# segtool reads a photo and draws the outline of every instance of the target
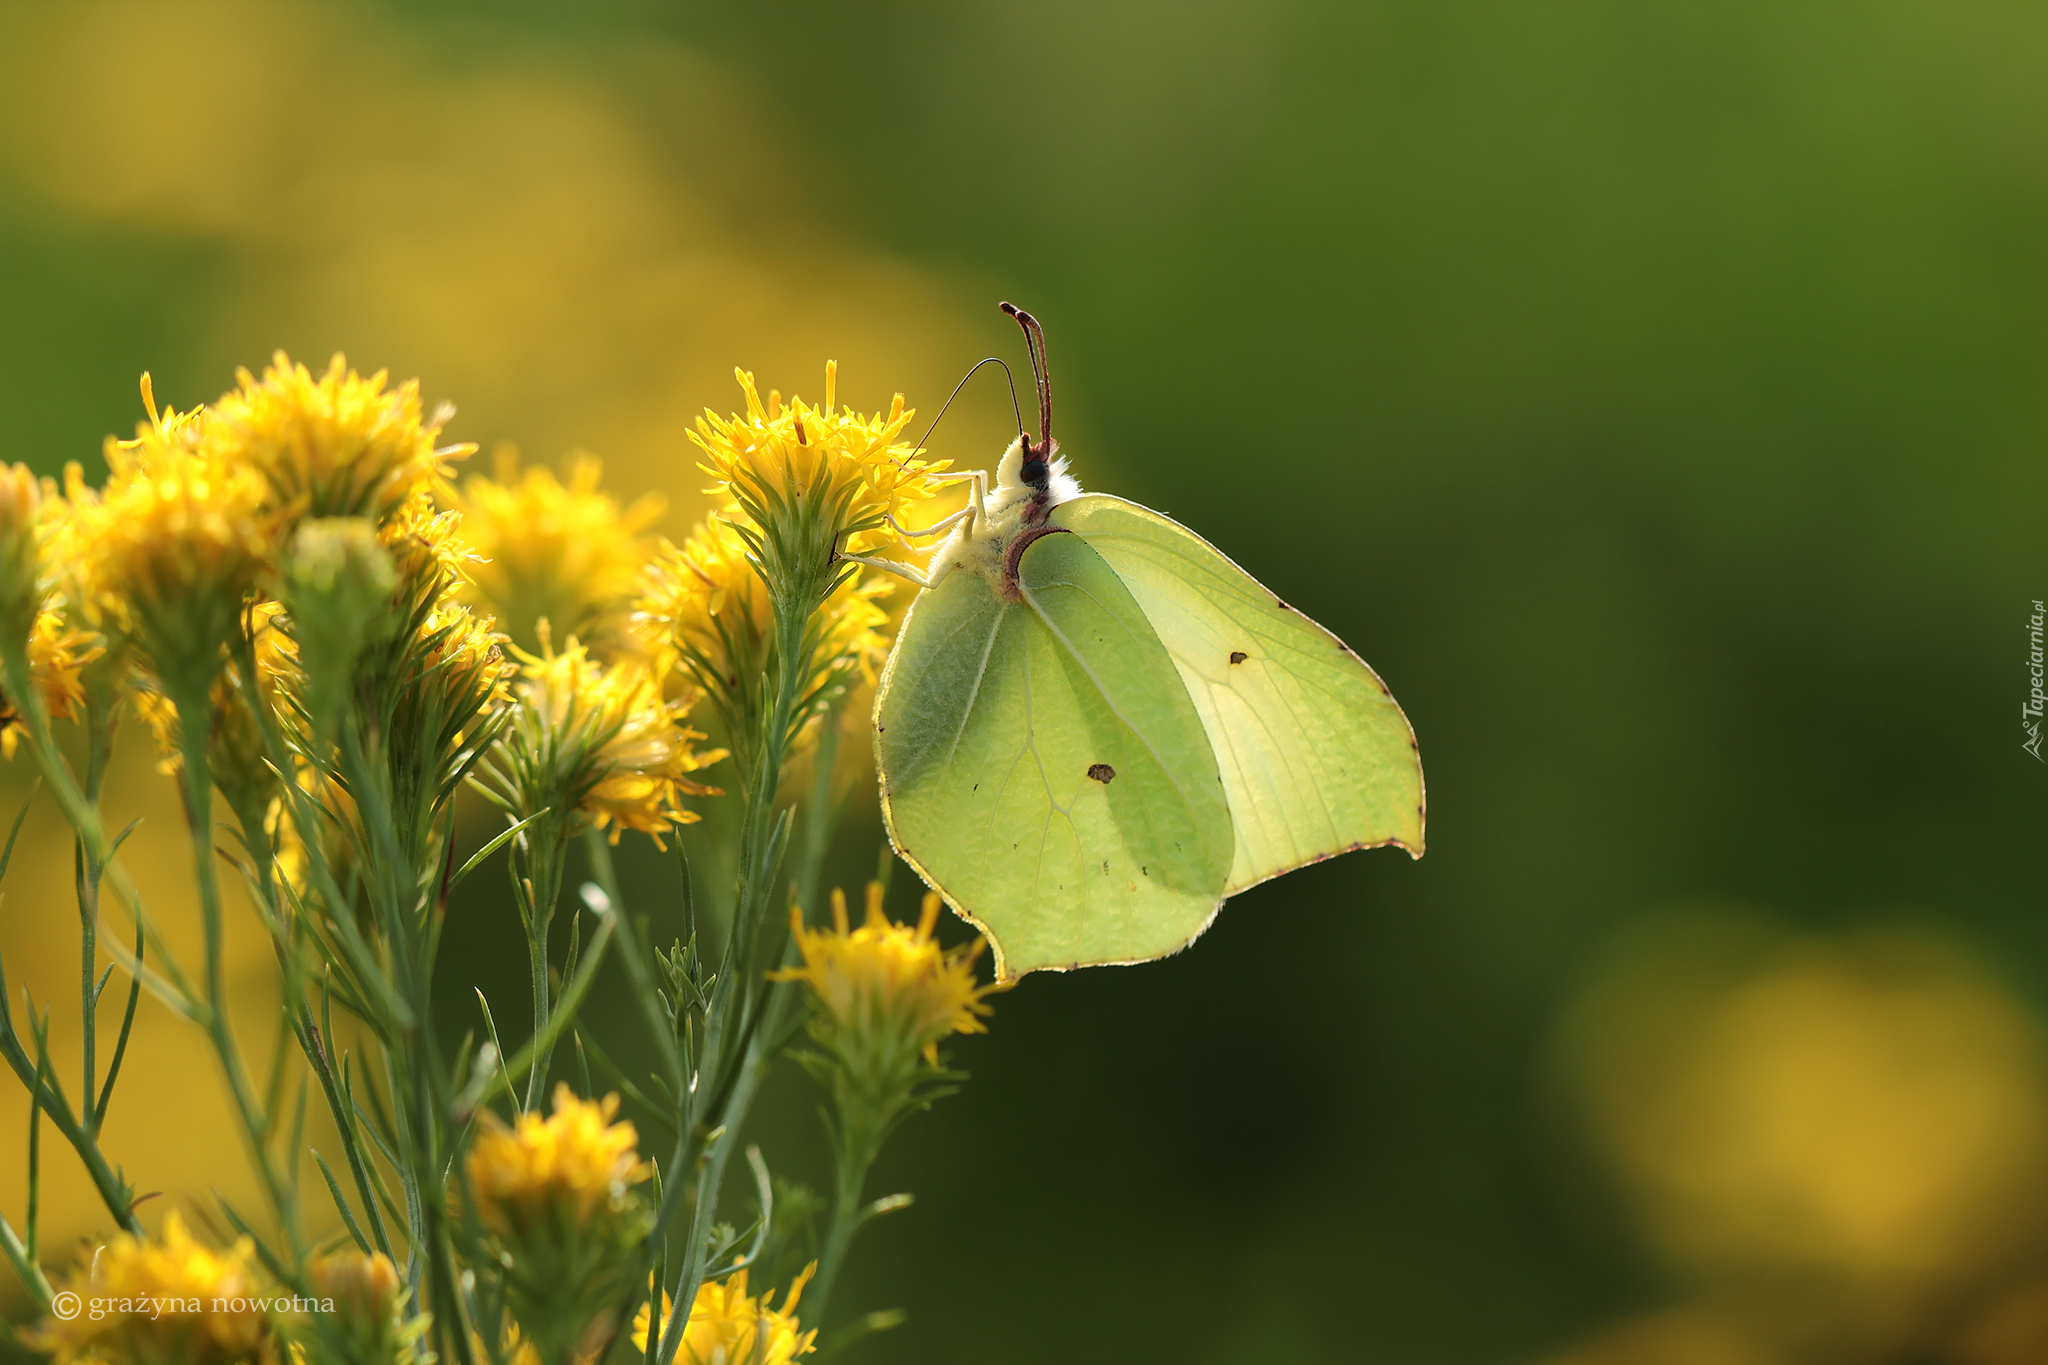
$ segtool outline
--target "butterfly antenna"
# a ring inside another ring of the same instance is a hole
[[[1042,328],[1033,315],[1007,302],[1000,303],[1002,311],[1017,321],[1024,332],[1031,358],[1038,391],[1040,414],[1038,456],[1049,459],[1051,452],[1050,422],[1051,418],[1051,393],[1049,371]]]
[[[1024,438],[1025,430],[1014,381],[1014,376],[1006,362],[998,357],[988,357],[976,363],[959,382],[917,444],[919,450],[926,446],[933,431],[969,380],[983,366],[993,363],[1003,367],[1008,381],[1020,437]]]

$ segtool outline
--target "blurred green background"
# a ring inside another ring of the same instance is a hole
[[[554,461],[587,446],[621,492],[668,491],[672,536],[702,513],[686,420],[735,401],[731,364],[811,396],[829,354],[849,400],[873,409],[899,387],[928,415],[974,359],[1022,351],[994,302],[1012,297],[1046,321],[1063,444],[1082,482],[1169,511],[1349,641],[1386,678],[1419,732],[1431,796],[1428,858],[1373,851],[1313,867],[1232,901],[1206,938],[1166,963],[1028,979],[954,1055],[975,1080],[897,1140],[875,1178],[919,1201],[869,1232],[834,1313],[901,1305],[911,1318],[860,1358],[912,1362],[2048,1361],[2048,774],[2021,750],[2028,613],[2047,592],[2048,12],[2019,5],[383,4],[90,0],[0,6],[0,392],[7,456],[52,472],[138,420],[137,372],[180,408],[212,397],[279,345],[312,362],[339,348],[461,404],[453,434]],[[141,1186],[188,1198],[239,1180],[203,1053],[145,1019],[145,1071],[110,1131]],[[0,943],[40,1000],[75,971],[65,847],[47,821],[48,870],[13,874]],[[481,900],[458,911],[448,981],[519,999],[520,945]],[[759,1113],[770,1161],[822,1175],[811,1093],[784,1075]],[[983,465],[1004,441],[1008,396],[983,375],[933,439],[935,454]],[[838,881],[864,878],[880,831],[859,804],[834,853]],[[0,1102],[0,1199],[19,1207],[21,1104]],[[667,916],[669,865],[634,852],[631,893]],[[81,1185],[58,1185],[66,1238],[97,1228]]]

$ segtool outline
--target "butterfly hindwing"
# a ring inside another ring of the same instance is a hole
[[[1352,849],[1396,843],[1421,856],[1424,820],[1423,778],[1412,728],[1379,677],[1331,633],[1284,603],[1207,542],[1166,517],[1112,495],[1087,494],[1056,506],[1049,521],[1079,534],[1115,572],[1136,599],[1176,667],[1207,732],[1224,785],[1237,839],[1226,896],[1294,868]]]
[[[1200,717],[1176,667],[1129,588],[1078,535],[1052,534],[1033,541],[1018,560],[1018,594],[1007,601],[986,578],[959,572],[920,596],[906,618],[877,696],[876,740],[885,818],[897,850],[963,914],[988,932],[1004,979],[1035,969],[1145,960],[1176,951],[1202,931],[1222,899],[1235,845],[1221,774]]]

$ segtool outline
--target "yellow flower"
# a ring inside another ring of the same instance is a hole
[[[558,640],[572,636],[591,642],[607,641],[616,634],[649,547],[641,535],[661,517],[665,504],[657,494],[643,497],[622,510],[614,497],[599,490],[603,464],[593,456],[577,455],[565,487],[547,467],[530,467],[521,474],[516,450],[502,446],[496,454],[494,478],[473,475],[464,482],[462,535],[480,558],[470,572],[469,598],[495,611],[502,627],[522,648],[539,648],[538,621],[546,620]]]
[[[337,353],[319,379],[279,350],[259,381],[245,369],[237,371],[238,387],[217,401],[205,426],[202,445],[224,463],[258,473],[268,491],[268,506],[290,522],[302,517],[366,517],[384,523],[414,496],[445,484],[447,461],[472,453],[474,446],[434,447],[447,413],[423,420],[417,380],[386,391],[384,370],[363,379]]]
[[[983,998],[995,988],[977,985],[971,968],[983,942],[947,952],[931,937],[941,902],[936,892],[927,892],[916,928],[890,921],[882,911],[883,890],[879,881],[867,885],[865,923],[850,929],[844,891],[832,892],[833,927],[813,930],[804,925],[800,908],[792,908],[792,933],[804,962],[771,974],[773,980],[801,980],[808,985],[834,1026],[843,1031],[868,1037],[895,1036],[921,1050],[928,1061],[936,1062],[937,1043],[948,1034],[986,1032],[980,1018],[992,1012]]]
[[[740,1269],[721,1280],[706,1281],[699,1287],[675,1358],[686,1365],[784,1365],[815,1350],[816,1329],[803,1331],[795,1313],[801,1294],[817,1267],[815,1261],[796,1276],[781,1309],[772,1308],[774,1289],[756,1298],[747,1295],[748,1270]],[[640,1353],[646,1353],[650,1326],[649,1304],[643,1303],[633,1325],[633,1342]],[[662,1327],[666,1325],[673,1303],[665,1291],[661,1296]]]
[[[502,1235],[547,1218],[552,1210],[564,1210],[576,1224],[588,1221],[600,1206],[622,1200],[630,1186],[648,1178],[651,1168],[637,1157],[637,1131],[631,1122],[611,1122],[620,1102],[615,1094],[599,1102],[576,1099],[566,1084],[557,1086],[552,1117],[523,1113],[511,1128],[487,1114],[468,1154],[467,1171],[487,1226]]]
[[[590,658],[584,646],[572,637],[565,650],[554,652],[544,630],[542,655],[523,654],[522,709],[500,744],[521,790],[516,794],[524,815],[561,803],[591,814],[600,828],[611,825],[613,843],[628,827],[659,838],[672,827],[700,819],[681,805],[681,795],[716,795],[718,790],[691,780],[688,775],[724,757],[723,751],[694,752],[691,742],[705,737],[681,723],[689,701],[666,702],[658,678],[636,659],[605,666]]]
[[[616,1094],[600,1102],[578,1101],[565,1085],[557,1087],[553,1116],[525,1113],[510,1128],[488,1114],[467,1155],[467,1175],[483,1224],[498,1242],[493,1254],[503,1267],[508,1306],[545,1361],[566,1361],[635,1263],[635,1252],[652,1225],[653,1213],[631,1188],[648,1177],[652,1169],[638,1158],[633,1124],[612,1121],[619,1103]]]
[[[176,1211],[167,1215],[160,1238],[151,1241],[121,1234],[94,1256],[89,1273],[74,1278],[67,1287],[86,1307],[70,1319],[51,1319],[37,1333],[36,1346],[53,1353],[60,1365],[218,1365],[265,1360],[273,1355],[270,1329],[251,1270],[252,1243],[244,1237],[226,1252],[215,1253],[191,1239]]]
[[[773,614],[767,588],[748,556],[748,547],[727,514],[701,522],[680,548],[664,540],[646,569],[630,625],[635,643],[664,671],[679,667],[701,687],[716,694],[750,696],[766,664],[767,641],[772,637]],[[811,624],[816,643],[811,674],[803,683],[799,696],[811,700],[838,675],[854,668],[871,681],[888,650],[887,613],[877,602],[894,590],[893,580],[856,571],[828,597]]]
[[[67,629],[59,613],[45,609],[36,618],[33,633],[29,636],[27,653],[32,677],[50,719],[73,719],[84,697],[81,671],[104,652],[91,633]],[[8,760],[16,754],[23,723],[22,715],[5,695],[0,692],[0,750]]]
[[[933,476],[949,467],[949,461],[926,462],[920,450],[896,439],[913,414],[898,393],[888,414],[864,416],[836,406],[836,362],[827,362],[824,404],[814,407],[795,397],[785,407],[773,390],[764,406],[750,372],[734,371],[746,397],[747,412],[725,419],[708,410],[691,436],[709,460],[700,466],[716,480],[712,490],[737,500],[755,522],[769,526],[790,504],[813,503],[835,539],[832,549],[866,554],[889,550],[913,557],[923,551],[896,534],[885,518],[902,521],[909,507],[935,495]]]
[[[185,448],[178,428],[144,424],[134,442],[108,441],[107,456],[112,473],[102,499],[73,505],[65,534],[83,561],[84,589],[114,628],[132,637],[150,658],[158,674],[174,687],[200,687],[210,681],[220,666],[220,647],[233,633],[245,593],[254,583],[268,549],[270,529],[263,483],[249,468],[227,465]]]

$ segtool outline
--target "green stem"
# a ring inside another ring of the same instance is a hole
[[[823,864],[829,849],[838,813],[831,800],[844,700],[843,696],[825,715],[813,761],[813,781],[805,812],[804,846],[792,886],[795,903],[809,916],[816,916]]]
[[[697,1188],[695,1204],[684,1248],[684,1262],[672,1296],[675,1307],[661,1341],[656,1365],[673,1365],[693,1305],[704,1278],[704,1257],[728,1160],[736,1145],[764,1068],[756,1051],[750,1046],[735,1083],[718,1115],[720,1136],[711,1144]]]
[[[878,1126],[851,1123],[842,1109],[842,1137],[835,1160],[835,1198],[832,1218],[821,1253],[818,1272],[805,1297],[806,1317],[815,1324],[822,1324],[836,1281],[855,1234],[865,1222],[861,1201],[868,1172],[881,1147],[882,1129]]]
[[[0,1052],[21,1082],[84,1164],[105,1206],[124,1230],[140,1235],[142,1228],[133,1211],[132,1191],[105,1159],[96,1140],[72,1114],[68,1101],[53,1079],[48,1078],[41,1067],[31,1062],[14,1028],[4,971],[0,968]]]
[[[212,834],[212,783],[207,749],[211,715],[209,688],[199,687],[174,698],[180,717],[185,795],[202,916],[207,1031],[220,1061],[252,1161],[262,1180],[273,1211],[290,1243],[295,1260],[302,1249],[293,1194],[279,1171],[266,1139],[267,1129],[232,1030],[225,963],[225,927]]]
[[[560,889],[571,823],[568,815],[559,818],[551,816],[516,839],[512,873],[516,881],[515,894],[522,906],[527,938],[533,1006],[533,1037],[539,1045],[521,1109],[531,1112],[544,1100],[554,1038],[549,1029],[553,1006],[548,957],[549,936]],[[525,858],[517,857],[517,845],[523,843],[530,850]]]
[[[96,1045],[97,1005],[97,931],[100,860],[82,837],[74,837],[76,896],[81,926],[81,986],[83,1103],[93,1110],[85,1115],[89,1128],[97,1131],[96,1110],[92,1100],[98,1089]],[[89,754],[83,797],[97,817],[100,811],[100,795],[111,743],[111,727],[97,708],[93,711],[89,732]]]
[[[19,1279],[32,1296],[38,1313],[45,1315],[49,1313],[53,1292],[52,1287],[33,1256],[4,1216],[0,1214],[0,1254],[4,1254]]]

